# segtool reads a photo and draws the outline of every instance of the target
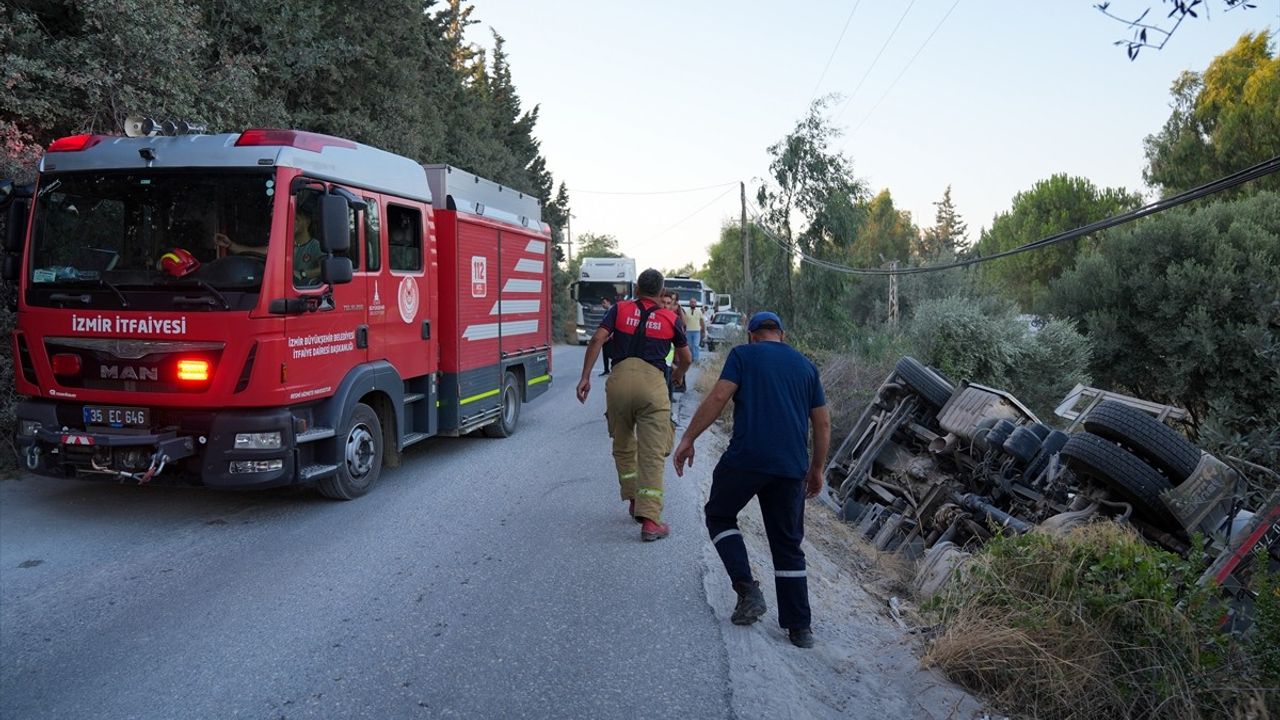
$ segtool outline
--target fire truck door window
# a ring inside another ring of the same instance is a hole
[[[377,198],[365,198],[367,208],[365,216],[366,250],[366,270],[370,272],[378,271],[381,267],[380,224],[380,218]]]
[[[320,223],[319,211],[321,191],[311,188],[303,188],[295,198],[295,215],[293,221],[292,240],[290,244],[292,257],[292,272],[294,287],[301,289],[317,288],[321,283],[319,268],[323,255],[316,231]]]
[[[394,271],[418,271],[422,269],[422,233],[421,212],[417,209],[388,204],[387,209],[387,222],[389,229],[389,266]]]

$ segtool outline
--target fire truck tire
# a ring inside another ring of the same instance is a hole
[[[1089,478],[1107,488],[1113,496],[1132,505],[1135,516],[1146,520],[1166,531],[1180,532],[1180,525],[1160,497],[1161,493],[1171,488],[1170,482],[1152,467],[1128,451],[1107,439],[1085,432],[1071,436],[1060,451],[1065,462],[1077,475]]]
[[[378,479],[383,460],[383,434],[380,420],[376,412],[367,404],[357,403],[342,432],[336,436],[338,458],[336,474],[319,480],[318,487],[321,494],[332,499],[351,500],[366,494]]]
[[[895,370],[904,384],[921,396],[927,403],[936,408],[941,408],[951,398],[954,388],[935,371],[912,357],[904,356],[896,363]]]
[[[518,381],[514,373],[509,372],[505,374],[501,395],[501,414],[497,420],[482,429],[486,437],[499,438],[509,437],[515,433],[519,417],[521,405],[520,391]]]
[[[1167,476],[1173,485],[1180,484],[1193,474],[1200,460],[1200,450],[1170,427],[1145,412],[1119,402],[1107,400],[1098,405],[1085,417],[1084,426],[1089,432],[1120,444]]]

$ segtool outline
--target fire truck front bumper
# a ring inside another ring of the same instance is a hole
[[[122,430],[76,426],[59,421],[59,403],[40,400],[26,400],[17,405],[17,445],[23,467],[34,474],[55,477],[76,477],[124,482],[167,484],[195,484],[221,488],[254,489],[284,486],[295,481],[295,453],[293,449],[292,416],[285,410],[224,411],[201,415],[196,422],[199,428],[179,427]],[[271,439],[266,447],[245,447],[244,439]]]

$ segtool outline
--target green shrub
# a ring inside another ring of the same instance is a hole
[[[1241,200],[1217,202],[1195,210],[1175,209],[1107,235],[1094,252],[1081,258],[1051,286],[1041,311],[1076,319],[1095,347],[1091,372],[1101,386],[1189,409],[1197,426],[1215,418],[1222,431],[1246,436],[1255,426],[1253,419],[1267,418],[1280,403],[1280,194],[1265,192]]]

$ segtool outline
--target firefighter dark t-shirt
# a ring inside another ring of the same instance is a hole
[[[733,432],[729,447],[720,459],[719,466],[791,478],[804,478],[808,469],[809,411],[827,404],[817,368],[807,357],[783,342],[757,342],[734,347],[726,359],[720,378],[735,383]]]
[[[666,369],[666,357],[671,347],[682,348],[688,345],[684,329],[673,310],[658,308],[651,313],[646,324],[645,336],[636,355],[661,371]],[[606,313],[599,326],[611,332],[611,337],[605,347],[605,352],[611,361],[616,363],[628,357],[628,351],[639,322],[642,310],[657,306],[656,301],[641,299],[634,301],[621,301],[612,306]]]

